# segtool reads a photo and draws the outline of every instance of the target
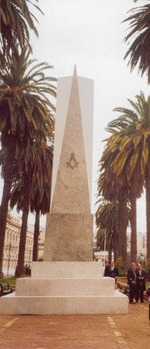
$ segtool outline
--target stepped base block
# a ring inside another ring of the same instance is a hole
[[[32,278],[46,278],[44,279],[51,278],[60,278],[58,279],[65,278],[101,278],[102,276],[102,270],[101,263],[94,262],[88,261],[89,262],[83,261],[82,262],[76,261],[73,262],[69,261],[70,262],[62,261],[54,261],[56,262],[50,261],[46,261],[42,262],[32,262]]]
[[[16,295],[17,296],[53,296],[51,297],[65,296],[67,295],[68,297],[73,296],[81,297],[86,296],[103,296],[101,295],[110,296],[114,296],[115,282],[113,278],[89,279],[60,279],[39,279],[23,278],[17,280]]]
[[[80,297],[82,296],[74,297],[70,296],[65,297],[57,296],[59,297],[47,296],[44,297],[34,296],[25,297],[17,296],[14,294],[8,295],[0,298],[0,314],[18,315],[29,314],[37,315],[60,314],[128,314],[128,296],[122,295],[119,291],[115,291],[114,296],[100,296]]]
[[[128,314],[128,297],[115,290],[115,279],[107,277],[102,277],[102,272],[101,263],[81,261],[62,262],[56,261],[57,262],[48,261],[46,262],[32,262],[32,277],[17,279],[16,288],[16,293],[9,295],[0,298],[0,314],[44,314],[124,314]]]

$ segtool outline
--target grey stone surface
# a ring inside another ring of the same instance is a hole
[[[70,214],[50,213],[47,218],[47,223],[46,234],[47,234],[45,246],[45,250],[44,261],[49,261],[47,260],[56,261],[93,261],[93,218],[91,214],[86,215],[84,214]]]

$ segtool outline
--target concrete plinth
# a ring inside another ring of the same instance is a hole
[[[58,262],[60,261],[53,262],[49,261],[45,262],[32,262],[32,277],[35,278],[88,278],[102,278],[102,270],[101,263],[93,262],[64,262],[66,261]]]
[[[70,297],[68,296],[64,297],[36,296],[30,296],[26,297],[22,296],[17,296],[13,295],[9,296],[1,297],[0,302],[0,314],[11,314],[15,315],[20,314],[66,314],[128,314],[128,298],[120,293],[116,291],[114,296],[85,296],[87,297],[81,296]]]
[[[16,292],[16,296],[47,296],[51,295],[52,297],[57,296],[55,297],[63,296],[74,297],[95,296],[104,296],[104,288],[105,290],[105,296],[114,296],[114,280],[109,278],[95,279],[32,279],[26,278],[20,280],[17,284]]]
[[[0,314],[128,314],[128,297],[115,290],[115,280],[112,278],[108,278],[102,277],[101,267],[101,263],[93,262],[53,262],[34,262],[32,266],[32,277],[17,279],[16,289],[16,293],[6,296],[0,298]]]

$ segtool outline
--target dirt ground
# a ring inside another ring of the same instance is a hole
[[[128,315],[122,316],[113,316],[113,318],[123,337],[127,343],[129,348],[136,349],[150,349],[150,332],[149,311],[149,306],[148,302],[143,303],[145,304],[129,304],[129,311]]]
[[[72,349],[150,349],[150,335],[149,312],[149,305],[146,301],[144,304],[129,304],[129,311],[127,315],[60,315],[32,316],[34,315],[16,316],[0,315],[0,349]]]

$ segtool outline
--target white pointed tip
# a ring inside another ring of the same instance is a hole
[[[77,73],[77,68],[75,64],[74,66],[74,71],[73,75],[75,75],[76,77]]]

